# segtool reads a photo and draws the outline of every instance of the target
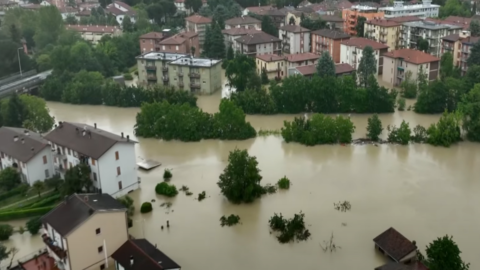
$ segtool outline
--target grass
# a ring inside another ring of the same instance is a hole
[[[0,211],[8,209],[12,209],[21,207],[21,205],[16,204],[14,204],[19,202],[28,199],[32,199],[27,202],[31,203],[39,201],[43,199],[47,196],[50,195],[51,192],[48,193],[43,195],[39,198],[37,193],[32,189],[30,189],[25,196],[20,194],[13,196],[2,201],[0,201],[0,208],[4,208],[0,210]]]

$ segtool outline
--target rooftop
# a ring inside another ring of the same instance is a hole
[[[422,21],[422,19],[416,16],[405,16],[401,17],[397,17],[389,19],[388,20],[400,23],[410,22],[417,21]]]
[[[119,1],[114,1],[106,7],[106,11],[110,12],[111,13],[116,16],[121,15],[135,16],[136,14],[135,10],[127,4],[123,2]],[[124,11],[114,6],[117,5],[125,9],[127,10],[125,11]]]
[[[129,136],[125,137],[108,132],[97,128],[95,123],[94,127],[81,123],[63,122],[59,122],[58,126],[45,136],[47,140],[58,145],[66,147],[86,156],[90,157],[97,160],[113,146],[117,143],[136,143],[132,140],[130,140]]]
[[[321,30],[314,31],[311,33],[320,36],[325,37],[336,40],[337,39],[347,39],[351,36],[343,32],[336,30],[325,29],[321,29]]]
[[[184,57],[171,62],[169,64],[185,66],[204,67],[210,67],[215,65],[221,62],[221,60],[208,59],[202,58]]]
[[[414,27],[427,29],[431,30],[450,29],[461,29],[464,27],[451,24],[446,24],[430,21],[424,20],[426,21],[418,21],[406,22],[402,24],[405,26]]]
[[[222,30],[222,33],[225,34],[234,36],[237,35],[244,35],[249,34],[260,33],[263,31],[254,29],[238,28],[229,28],[231,29]]]
[[[296,67],[297,70],[301,75],[306,76],[310,76],[316,74],[317,70],[316,67],[318,66],[314,65],[305,65],[307,66],[302,66]],[[335,71],[336,75],[340,75],[346,73],[350,73],[354,71],[354,68],[348,64],[344,63],[340,64],[335,64]]]
[[[275,54],[261,54],[263,55],[258,55],[255,57],[263,61],[268,62],[276,61],[285,60],[286,57],[284,56],[279,55]]]
[[[48,224],[57,231],[60,235],[65,236],[67,235],[88,219],[95,213],[103,212],[126,211],[126,208],[119,202],[111,196],[107,194],[73,194],[67,198],[64,202],[60,203],[57,207],[42,217],[42,221]]]
[[[158,60],[173,61],[186,56],[188,55],[184,54],[170,53],[160,52],[149,52],[137,57],[137,59],[152,60]]]
[[[343,19],[341,17],[332,15],[320,15],[320,17],[323,21],[328,22],[343,22]]]
[[[459,34],[457,33],[455,34],[451,34],[443,37],[442,40],[445,40],[455,42],[461,39]]]
[[[363,49],[368,46],[372,47],[375,50],[385,49],[389,47],[388,46],[382,43],[374,41],[370,39],[357,37],[353,37],[349,39],[342,41],[341,44],[349,46],[353,46],[360,49]]]
[[[393,6],[383,7],[379,8],[379,11],[406,11],[422,9],[427,8],[440,8],[440,6],[435,4],[426,4],[420,3],[422,4],[413,4],[409,5]]]
[[[382,266],[375,268],[375,270],[429,270],[424,264],[420,262],[416,262],[408,264],[394,262],[390,262]]]
[[[286,60],[289,62],[298,62],[312,60],[316,60],[320,58],[320,55],[308,52],[307,53],[303,53],[293,54],[287,55]]]
[[[392,58],[401,58],[405,61],[414,64],[421,64],[439,61],[440,59],[436,57],[421,51],[413,49],[398,49],[400,50],[396,50],[385,53],[384,56]]]
[[[364,5],[355,5],[351,7],[352,10],[365,11],[377,11],[377,8],[375,7]]]
[[[274,8],[270,5],[266,5],[268,6],[258,6],[246,7],[245,9],[252,13],[259,15],[263,15],[267,14],[269,10],[273,10]]]
[[[159,270],[180,269],[181,267],[174,261],[166,255],[145,239],[136,239],[134,240],[128,240],[118,249],[112,254],[112,258],[122,266],[124,270]]]
[[[288,32],[299,33],[306,32],[310,32],[310,30],[306,28],[302,27],[298,25],[286,25],[281,27],[278,29],[283,30]]]
[[[0,151],[20,161],[25,163],[34,157],[45,148],[49,146],[48,141],[44,139],[41,135],[25,129],[9,127],[0,127]]]
[[[159,32],[150,32],[140,36],[139,38],[142,39],[162,39],[163,37],[163,33]]]
[[[180,33],[173,36],[167,38],[159,42],[160,45],[178,45],[182,44],[188,40],[188,39],[199,35],[195,32],[183,32],[185,33]]]
[[[375,25],[383,27],[394,27],[399,26],[402,24],[400,23],[395,21],[382,19],[372,19],[374,20],[369,20],[365,23]]]
[[[73,30],[79,32],[83,32],[102,33],[113,33],[116,31],[121,31],[121,29],[115,26],[89,25],[67,25],[66,28],[68,30]]]
[[[260,24],[261,22],[261,21],[255,18],[248,16],[243,16],[241,17],[236,17],[225,21],[225,25],[236,25],[253,24]]]
[[[212,19],[207,17],[204,17],[200,15],[193,15],[186,18],[184,19],[187,21],[197,24],[207,24],[212,22]]]
[[[260,44],[267,43],[275,42],[279,42],[282,41],[278,38],[270,35],[264,32],[258,32],[260,33],[248,34],[243,36],[236,39],[237,42],[242,43],[248,45]]]
[[[381,234],[372,240],[376,243],[375,244],[385,251],[387,255],[389,255],[393,259],[398,262],[399,261],[406,256],[417,249],[416,245],[409,240],[400,233],[391,227]]]
[[[474,37],[470,36],[466,38],[465,37],[462,41],[462,44],[472,44],[477,43],[480,39],[480,37]]]

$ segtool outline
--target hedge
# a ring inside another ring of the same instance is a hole
[[[20,210],[16,210],[5,212],[1,212],[0,215],[0,221],[8,221],[17,219],[28,218],[44,215],[56,207],[54,206],[49,206],[45,207],[41,207],[37,208]]]
[[[141,205],[140,212],[143,213],[148,213],[152,211],[152,204],[149,202],[145,202]]]
[[[28,191],[29,188],[28,185],[21,185],[19,186],[14,188],[7,192],[0,194],[0,201],[2,201],[9,198],[25,192]]]
[[[31,209],[44,207],[51,206],[60,200],[61,196],[60,194],[56,194],[49,197],[47,197],[42,200],[36,202],[28,206],[25,206],[20,209]]]

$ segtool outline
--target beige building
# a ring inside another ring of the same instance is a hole
[[[42,236],[44,243],[46,244],[49,255],[55,260],[59,269],[70,270],[95,270],[108,268],[108,265],[113,265],[113,261],[110,256],[128,240],[128,230],[126,208],[114,198],[107,194],[74,194],[67,198],[54,209],[44,216],[42,218],[44,229]]]
[[[286,63],[285,61],[286,57],[275,54],[265,54],[256,56],[256,61],[257,72],[260,76],[262,71],[264,68],[267,73],[268,79],[281,79],[286,76]]]
[[[394,50],[398,48],[399,44],[399,35],[401,24],[397,22],[383,19],[374,19],[365,22],[364,27],[364,35],[365,37],[376,41],[384,44],[388,46],[390,50]]]
[[[404,81],[406,73],[410,71],[412,75],[411,80],[417,80],[421,67],[426,75],[429,81],[437,79],[439,75],[440,63],[439,65],[440,59],[431,55],[418,50],[410,49],[400,49],[383,54],[384,59],[382,80],[387,83],[391,84],[393,86],[398,86]]]
[[[122,31],[119,27],[115,26],[108,26],[78,25],[67,25],[66,28],[68,30],[72,30],[78,32],[84,40],[88,41],[95,45],[98,43],[103,36],[118,36],[122,35]]]
[[[206,26],[210,25],[212,23],[212,19],[198,15],[193,15],[186,18],[185,17],[186,25],[186,31],[190,32],[194,32],[198,33],[199,43],[200,47],[203,48],[203,46],[205,39]]]
[[[192,92],[192,93],[205,94],[211,94],[222,89],[222,74],[223,70],[221,67],[221,60],[206,59],[200,58],[184,57],[169,63],[169,80],[171,85],[177,88]]]
[[[137,57],[138,83],[142,85],[151,85],[160,84],[166,86],[170,85],[169,74],[169,67],[168,63],[187,56],[186,54],[150,52]]]

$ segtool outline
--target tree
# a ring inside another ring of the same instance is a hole
[[[261,27],[262,31],[266,33],[275,37],[278,37],[278,30],[275,26],[270,16],[263,16],[262,19],[261,23]]]
[[[10,254],[10,253],[4,245],[0,243],[0,262],[8,258]]]
[[[135,211],[134,201],[130,196],[126,195],[117,199],[121,204],[127,208],[127,213],[128,217],[132,217],[134,215]]]
[[[263,85],[264,83],[264,85],[269,83],[269,79],[267,73],[266,68],[262,68],[261,73],[261,80]]]
[[[37,27],[34,38],[35,44],[37,49],[42,49],[46,46],[53,43],[54,45],[61,33],[65,31],[63,19],[59,11],[56,6],[52,5],[53,6],[47,6],[41,7],[38,11],[38,20]]]
[[[476,42],[471,48],[469,57],[467,60],[467,65],[470,67],[475,65],[480,66],[480,42]]]
[[[52,189],[56,192],[60,191],[61,188],[64,182],[64,180],[58,175],[54,175],[53,177],[45,180],[45,186]]]
[[[379,139],[379,137],[383,130],[382,124],[377,114],[374,114],[372,117],[368,118],[367,134],[367,138],[371,139],[373,141],[378,141]]]
[[[440,7],[439,13],[439,17],[441,18],[445,18],[449,16],[471,17],[472,16],[471,11],[471,6],[469,2],[457,0],[447,0],[444,5]]]
[[[27,111],[26,110],[24,105],[16,93],[14,93],[9,99],[7,104],[7,108],[6,112],[4,116],[4,123],[6,126],[13,127],[22,127],[23,123],[26,118]]]
[[[52,69],[51,58],[50,60],[50,55],[46,54],[40,54],[36,59],[37,66],[40,72],[46,71]]]
[[[255,59],[247,56],[243,54],[237,54],[233,60],[232,59],[226,68],[225,76],[228,78],[230,87],[234,87],[238,91],[245,91],[249,80],[251,79],[251,75],[256,72],[256,64]]]
[[[291,17],[290,17],[289,21],[289,25],[295,25],[296,24],[295,19],[293,16]]]
[[[10,30],[10,37],[12,41],[16,43],[20,43],[21,36],[19,31],[15,24],[11,24],[10,27],[9,32]]]
[[[402,97],[407,98],[415,98],[417,94],[417,82],[412,79],[412,73],[411,71],[407,71],[406,73],[405,71],[405,78],[402,82],[400,86],[401,92]]]
[[[300,26],[301,26],[308,29],[312,31],[315,31],[321,29],[327,29],[328,27],[327,23],[323,20],[320,18],[319,18],[312,20],[311,18],[307,17],[306,17],[302,20],[301,21]]]
[[[53,126],[55,121],[53,117],[49,115],[49,110],[46,104],[45,100],[35,96],[29,95],[20,95],[20,99],[25,109],[26,113],[25,119],[23,122],[23,127],[36,132],[40,133],[44,133],[50,130]]]
[[[195,13],[199,11],[199,10],[202,6],[203,5],[202,0],[186,0],[185,3],[185,7],[188,9],[193,10]]]
[[[228,164],[224,171],[220,176],[220,181],[217,183],[220,188],[223,195],[230,201],[234,203],[249,203],[260,197],[263,193],[263,188],[260,184],[262,177],[258,168],[258,163],[255,157],[250,156],[246,150],[235,149],[235,150],[229,153]]]
[[[357,19],[357,25],[355,27],[356,32],[358,37],[364,37],[364,25],[366,21],[366,18],[362,16],[359,16]]]
[[[204,57],[209,57],[214,53],[211,51],[213,42],[212,41],[213,37],[212,33],[212,29],[211,25],[206,25],[205,30],[205,38],[203,48],[203,53],[202,53]]]
[[[222,30],[217,22],[212,29],[212,40],[210,50],[210,57],[216,59],[224,59],[226,55],[226,50],[225,46],[224,37],[221,31],[223,31]]]
[[[427,142],[435,146],[441,146],[448,147],[452,144],[457,142],[461,140],[460,121],[461,117],[459,113],[449,113],[445,112],[440,119],[436,124],[432,124],[427,130],[428,137]]]
[[[4,241],[9,239],[9,238],[13,233],[13,227],[11,225],[5,224],[0,224],[0,241]]]
[[[336,75],[334,62],[329,52],[323,51],[317,65],[316,70],[317,68],[317,74],[321,77],[329,77],[327,76],[335,77]]]
[[[368,86],[368,80],[371,75],[375,75],[377,72],[377,64],[373,48],[371,46],[367,46],[363,49],[357,73],[358,75],[360,85],[366,87]]]
[[[392,143],[396,143],[404,145],[408,144],[411,138],[411,130],[408,123],[407,123],[403,120],[399,128],[397,128],[394,126],[388,126],[387,129],[389,132],[388,137],[388,141]]]
[[[424,263],[429,269],[434,270],[442,270],[446,269],[451,270],[468,270],[470,265],[470,264],[463,261],[460,256],[461,252],[457,244],[453,241],[453,237],[447,235],[440,238],[438,238],[428,245],[426,249],[426,256],[424,259]]]
[[[480,34],[480,22],[476,20],[472,20],[469,27],[470,33],[471,31],[471,36],[479,36]],[[476,7],[476,2],[474,2],[474,6]]]
[[[91,170],[89,166],[85,164],[81,163],[67,170],[65,174],[65,182],[63,186],[63,191],[64,195],[70,195],[76,193],[82,193],[86,190],[88,192],[93,185],[92,181],[90,177]]]
[[[36,217],[32,218],[26,223],[26,227],[28,231],[29,231],[31,235],[36,235],[39,231],[42,226],[41,220],[40,217]]]
[[[135,27],[135,26],[132,22],[129,16],[125,16],[122,22],[122,28],[124,32],[133,32]]]
[[[428,40],[424,39],[420,37],[419,39],[418,37],[417,44],[417,49],[424,52],[428,53],[429,48],[429,44]]]
[[[480,142],[480,84],[476,84],[472,90],[465,95],[459,105],[459,109],[463,115],[463,128],[466,132],[467,138],[472,141]]]
[[[21,182],[20,174],[15,170],[17,169],[10,167],[8,167],[0,171],[0,186],[5,190],[10,190],[14,188],[20,184]]]
[[[232,45],[230,45],[227,51],[226,60],[229,61],[233,60],[235,56],[234,51]]]
[[[68,15],[65,19],[65,23],[70,25],[74,25],[78,24],[78,22],[75,16],[71,15]]]
[[[38,195],[40,197],[42,192],[45,190],[45,183],[41,181],[36,181],[32,186],[32,188]]]
[[[440,76],[443,81],[445,78],[453,76],[454,70],[453,55],[449,52],[447,52],[442,55],[440,63]]]

